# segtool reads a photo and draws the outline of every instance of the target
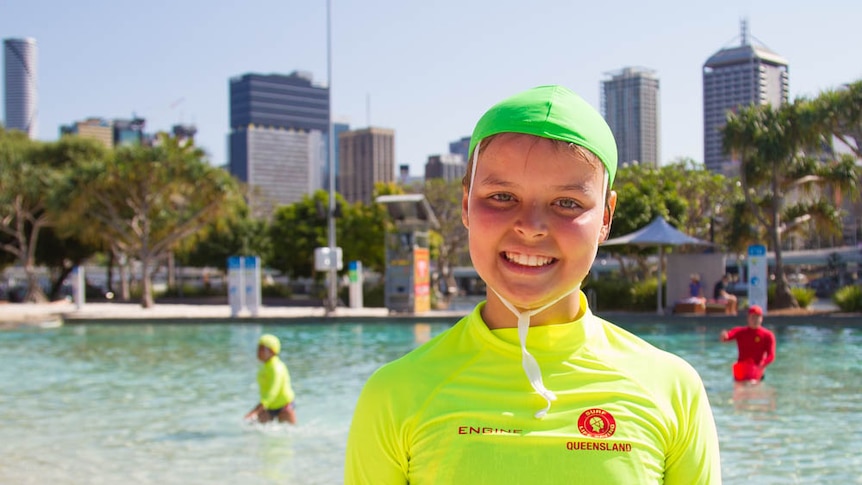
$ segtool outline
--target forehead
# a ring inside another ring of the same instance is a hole
[[[514,133],[503,133],[489,138],[483,141],[476,170],[487,174],[503,172],[511,168],[519,168],[526,162],[530,162],[530,177],[544,173],[550,173],[557,176],[576,176],[584,181],[591,180],[601,181],[604,173],[604,167],[596,156],[584,148],[567,142],[530,135]],[[538,162],[539,167],[531,165]],[[532,170],[540,167],[540,171]]]

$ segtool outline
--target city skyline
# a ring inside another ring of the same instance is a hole
[[[352,130],[372,126],[395,130],[396,165],[409,164],[411,175],[421,174],[429,155],[448,153],[448,144],[470,134],[476,119],[497,99],[537,84],[566,84],[598,109],[602,74],[635,64],[654,70],[661,83],[661,163],[685,156],[703,163],[702,66],[719,49],[739,44],[739,20],[747,18],[752,38],[788,60],[791,98],[813,95],[862,78],[862,65],[846,62],[847,54],[862,46],[862,33],[853,25],[862,7],[833,1],[821,2],[816,10],[797,0],[773,7],[752,1],[727,1],[708,10],[682,2],[667,2],[660,7],[627,1],[609,13],[600,6],[587,7],[556,1],[536,1],[527,10],[518,2],[437,3],[409,5],[372,0],[361,5],[332,2],[333,118],[349,121]],[[0,1],[0,38],[35,38],[39,46],[39,140],[57,140],[60,126],[93,116],[111,118],[145,117],[148,131],[169,131],[177,122],[197,125],[197,144],[210,153],[213,165],[226,164],[229,127],[229,79],[248,73],[310,72],[315,81],[326,84],[326,3],[293,5],[265,0],[236,6],[225,2],[188,1],[177,4],[159,0],[142,8],[101,0],[80,4],[57,4],[43,0],[13,3]]]

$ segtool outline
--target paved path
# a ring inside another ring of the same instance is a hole
[[[182,321],[186,320],[207,321],[249,321],[273,319],[298,319],[357,318],[443,318],[454,321],[468,312],[464,311],[434,311],[419,315],[392,315],[386,308],[362,308],[358,309],[339,307],[332,315],[327,315],[323,307],[290,307],[284,306],[262,307],[257,316],[246,315],[242,314],[236,319],[231,318],[231,308],[226,305],[157,304],[148,310],[135,303],[88,303],[77,309],[75,304],[64,302],[42,304],[10,303],[0,304],[0,327],[13,327],[21,325],[54,326],[64,323],[131,321],[149,320],[156,321]]]

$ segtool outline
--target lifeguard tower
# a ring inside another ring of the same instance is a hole
[[[439,224],[431,208],[423,194],[403,194],[377,197],[376,201],[386,206],[387,210],[395,225],[395,231],[386,233],[386,260],[384,302],[390,312],[412,313],[417,314],[430,311],[430,263],[429,230],[439,228]]]

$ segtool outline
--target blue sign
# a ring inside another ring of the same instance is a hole
[[[748,248],[748,256],[766,256],[766,247],[763,245],[750,245]]]

